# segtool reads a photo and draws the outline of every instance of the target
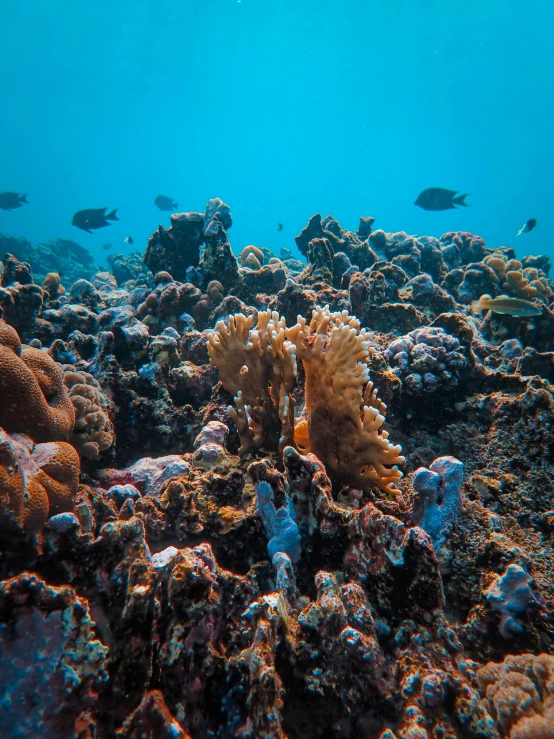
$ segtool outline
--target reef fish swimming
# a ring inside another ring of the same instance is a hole
[[[414,204],[428,211],[442,211],[456,208],[456,206],[468,206],[465,200],[467,193],[458,195],[456,191],[435,187],[426,189],[420,193]]]
[[[489,310],[496,313],[520,317],[528,317],[540,315],[542,311],[535,304],[525,300],[502,295],[493,299],[490,296],[484,295],[477,301],[472,301],[471,307],[477,310]]]
[[[159,195],[155,198],[154,202],[161,211],[173,211],[178,209],[178,204],[171,198],[167,196],[163,195]]]
[[[0,209],[8,211],[22,207],[24,204],[28,204],[27,195],[10,192],[0,193]]]
[[[96,209],[88,209],[79,211],[74,214],[71,224],[90,234],[94,230],[105,227],[110,225],[109,221],[115,221],[119,220],[116,214],[116,209],[107,214],[106,213],[107,208],[100,208]]]
[[[516,235],[518,237],[523,234],[528,233],[534,229],[537,224],[537,219],[533,218],[525,222]]]
[[[279,233],[280,232],[283,230],[283,224],[279,222],[277,225],[276,229]]]
[[[134,239],[130,236],[127,236],[124,240],[124,242],[128,244],[128,245],[132,245],[134,243]]]

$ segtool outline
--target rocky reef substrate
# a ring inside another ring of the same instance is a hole
[[[0,236],[3,263],[0,298],[0,736],[97,739],[116,737],[338,739],[548,739],[554,725],[554,290],[547,256],[517,257],[511,247],[487,245],[478,235],[455,231],[437,238],[374,230],[374,218],[361,218],[358,231],[347,231],[331,216],[314,215],[292,245],[278,254],[255,244],[233,251],[227,234],[233,223],[229,206],[214,197],[203,212],[172,214],[170,228],[155,231],[144,254],[113,257],[110,272],[99,272],[71,241],[34,247],[24,240]],[[539,316],[518,317],[473,310],[470,304],[484,294],[524,298],[540,308]]]

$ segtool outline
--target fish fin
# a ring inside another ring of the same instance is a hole
[[[21,203],[25,203],[28,204],[28,200],[27,199],[28,195],[27,194],[23,194],[19,196],[19,200]]]
[[[121,220],[117,217],[116,213],[117,209],[115,209],[108,214],[104,217],[108,220],[116,221]]]
[[[468,193],[466,193],[457,196],[453,198],[452,202],[456,205],[460,205],[462,206],[469,207],[467,203],[466,204],[465,199],[468,195]]]

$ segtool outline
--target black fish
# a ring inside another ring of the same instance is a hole
[[[457,191],[454,191],[442,188],[429,188],[421,192],[414,204],[425,210],[432,211],[442,211],[456,208],[456,206],[468,206],[464,201],[468,194],[457,195]]]
[[[116,209],[107,214],[106,213],[107,208],[100,208],[96,209],[88,209],[76,212],[71,224],[91,234],[94,230],[111,225],[108,221],[116,221],[120,219],[116,216]]]
[[[129,236],[124,239],[124,240],[128,245],[132,245],[134,243],[134,239],[130,236]]]
[[[526,221],[515,236],[519,236],[525,233],[528,233],[534,229],[537,224],[537,220],[533,218]]]
[[[283,229],[284,228],[282,223],[278,223],[276,229],[279,232],[281,232]]]
[[[26,194],[21,194],[10,192],[0,193],[0,209],[8,211],[19,208],[28,203]]]
[[[154,202],[158,207],[161,211],[173,211],[178,209],[178,204],[171,198],[167,196],[162,195],[158,195],[154,201]]]

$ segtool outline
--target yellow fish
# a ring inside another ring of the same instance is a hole
[[[472,301],[471,308],[478,310],[489,310],[496,313],[522,317],[536,316],[541,314],[541,309],[534,304],[526,300],[511,297],[503,295],[492,299],[489,295],[484,295],[477,301]]]

